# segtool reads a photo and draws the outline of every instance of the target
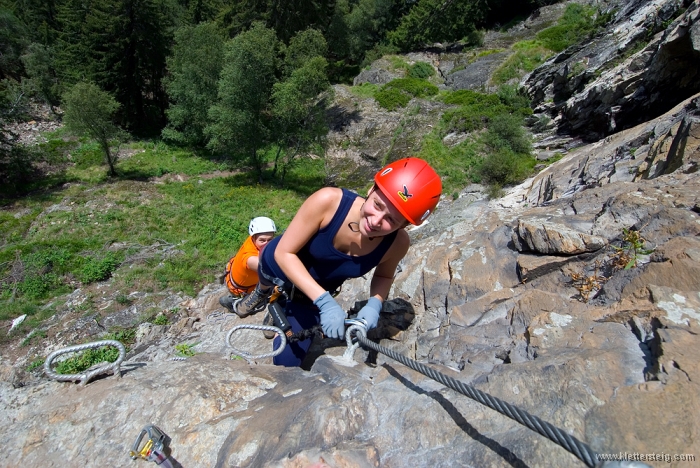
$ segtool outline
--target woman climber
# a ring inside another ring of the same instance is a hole
[[[387,165],[374,176],[374,183],[366,199],[345,189],[327,187],[317,191],[304,202],[283,234],[269,242],[260,255],[258,269],[259,283],[252,293],[232,304],[236,313],[242,317],[266,307],[273,285],[282,286],[288,294],[285,312],[294,332],[310,328],[320,323],[325,335],[332,338],[343,338],[346,314],[331,295],[348,279],[360,277],[375,268],[370,287],[368,303],[359,311],[358,318],[365,320],[369,329],[376,327],[383,302],[389,293],[397,266],[408,250],[410,243],[408,233],[403,229],[409,224],[420,225],[434,210],[440,198],[442,187],[440,178],[426,162],[417,158],[405,158]],[[300,366],[311,344],[311,338],[288,345],[273,361],[277,365]]]

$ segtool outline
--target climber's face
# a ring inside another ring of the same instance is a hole
[[[401,213],[391,204],[386,196],[376,187],[370,190],[366,201],[361,208],[361,213],[360,232],[367,237],[377,237],[384,236],[403,227],[405,227],[408,223]]]
[[[274,238],[274,233],[260,233],[253,236],[255,237],[253,239],[254,244],[259,251],[268,243]]]

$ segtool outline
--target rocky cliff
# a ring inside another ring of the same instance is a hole
[[[662,460],[645,462],[653,466],[693,466],[664,456],[700,454],[700,339],[700,97],[690,64],[697,64],[698,2],[642,0],[620,3],[611,29],[594,41],[618,53],[588,54],[586,80],[559,69],[584,58],[584,46],[562,52],[522,81],[554,122],[544,139],[566,141],[600,139],[577,147],[559,146],[565,157],[494,201],[472,186],[454,200],[443,200],[428,224],[410,231],[413,246],[402,264],[373,340],[538,416],[590,445],[596,452],[658,454]],[[5,443],[2,466],[135,466],[147,463],[128,459],[130,445],[144,424],[155,423],[171,437],[172,459],[182,466],[261,466],[306,467],[321,460],[333,467],[475,466],[584,466],[569,452],[509,419],[380,354],[358,349],[352,361],[342,357],[344,344],[319,339],[309,370],[276,368],[267,360],[232,359],[224,338],[235,323],[259,323],[261,316],[239,319],[215,314],[222,289],[213,284],[194,298],[172,296],[152,299],[161,309],[179,305],[181,320],[174,326],[142,325],[138,342],[122,366],[121,377],[100,378],[84,386],[28,375],[19,369],[27,362],[3,360],[0,407],[5,423],[0,430]],[[403,115],[373,113],[364,105],[343,111],[341,92],[339,112],[349,118],[334,130],[333,142],[354,136],[360,148],[370,148],[374,138],[393,131]],[[79,319],[55,321],[61,331],[47,353],[70,343],[79,330],[100,326]],[[649,44],[615,64],[635,34],[633,25],[655,24]],[[231,338],[236,346],[259,354],[271,347],[259,332],[244,331]],[[364,298],[368,280],[361,278],[347,283],[338,299],[348,309]],[[198,354],[183,361],[172,361],[175,344],[192,342]],[[433,113],[427,112],[414,121],[417,128],[427,126]],[[642,87],[652,93],[653,100],[632,98]],[[137,311],[126,309],[112,320],[128,320]],[[683,75],[683,86],[672,86],[668,80]]]

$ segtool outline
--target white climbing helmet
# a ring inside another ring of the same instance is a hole
[[[272,232],[276,232],[276,228],[275,224],[273,220],[267,217],[257,217],[252,219],[249,225],[249,233],[251,236],[259,233]]]

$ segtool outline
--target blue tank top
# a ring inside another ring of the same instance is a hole
[[[350,209],[358,195],[342,188],[343,192],[341,202],[330,223],[325,227],[316,232],[297,254],[300,259],[314,280],[326,290],[332,292],[341,286],[345,280],[362,276],[378,265],[396,238],[397,230],[383,238],[380,244],[371,252],[362,256],[351,256],[337,250],[333,244],[333,239],[342,225]],[[274,252],[283,235],[275,238],[264,247],[261,256],[261,263],[264,273],[280,279],[286,283],[292,284],[274,259]]]

